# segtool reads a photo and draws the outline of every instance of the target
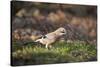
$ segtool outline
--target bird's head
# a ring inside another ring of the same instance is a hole
[[[66,29],[62,27],[58,28],[55,32],[60,36],[66,35],[67,33]]]

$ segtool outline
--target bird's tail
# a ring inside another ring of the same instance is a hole
[[[39,42],[31,41],[29,42],[27,42],[22,45],[34,44],[32,45],[37,45],[38,43]]]

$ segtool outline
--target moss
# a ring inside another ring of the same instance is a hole
[[[97,52],[96,45],[93,45],[81,43],[73,42],[74,43],[60,42],[56,42],[54,45],[54,47],[50,49],[46,49],[45,47],[33,46],[29,44],[28,45],[24,47],[20,46],[21,47],[17,46],[11,46],[14,48],[18,48],[13,51],[15,52],[12,52],[12,54],[13,62],[17,62],[12,65],[20,65],[20,64],[20,60],[22,62],[23,60],[23,64],[21,64],[21,65],[34,64],[46,64],[57,63],[61,63],[76,62],[81,62],[92,61],[96,61],[97,59]],[[18,45],[17,43],[16,45]]]

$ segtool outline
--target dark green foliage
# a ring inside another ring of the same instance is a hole
[[[70,43],[64,42],[55,42],[57,43],[53,44],[53,48],[49,49],[47,49],[43,46],[44,47],[39,46],[35,45],[37,46],[33,46],[32,44],[28,44],[27,46],[21,47],[23,46],[18,46],[18,44],[14,43],[13,44],[12,48],[14,48],[13,52],[12,53],[12,65],[21,65],[36,64],[45,64],[58,63],[62,63],[75,62],[79,62],[92,61],[96,61],[97,59],[97,52],[96,45],[83,43],[77,42]]]

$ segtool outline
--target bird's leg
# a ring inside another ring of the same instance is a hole
[[[52,45],[49,45],[49,48],[52,48]]]
[[[45,47],[48,49],[48,45],[47,43]]]

